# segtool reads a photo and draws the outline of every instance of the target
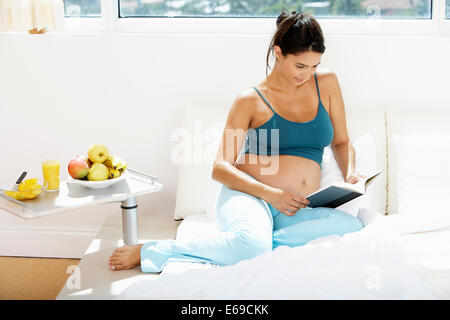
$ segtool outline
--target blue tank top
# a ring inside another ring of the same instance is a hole
[[[249,153],[261,155],[292,155],[306,158],[315,161],[321,166],[323,152],[324,148],[330,144],[333,139],[334,132],[331,120],[321,101],[316,73],[314,74],[319,100],[318,112],[313,120],[306,122],[294,122],[286,119],[277,114],[272,107],[260,92],[254,87],[252,87],[260,96],[273,112],[273,116],[266,122],[262,125],[256,128],[249,128],[246,136],[244,148],[244,153]]]

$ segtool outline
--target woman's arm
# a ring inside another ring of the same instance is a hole
[[[350,141],[347,143],[340,144],[333,147],[333,150],[336,161],[338,164],[344,178],[346,182],[351,182],[347,180],[355,174],[355,154],[354,149]]]
[[[229,111],[222,137],[213,166],[211,177],[215,180],[231,189],[238,190],[265,200],[267,199],[267,195],[273,188],[249,177],[234,166],[247,133],[253,114],[251,101],[251,97],[245,94],[240,94],[235,100]]]
[[[342,175],[346,182],[355,183],[363,176],[355,173],[355,152],[347,132],[345,107],[339,83],[336,74],[332,72],[327,74],[327,82],[330,94],[329,97],[329,103],[330,117],[333,124],[334,132],[334,137],[331,146],[337,163],[342,173]]]

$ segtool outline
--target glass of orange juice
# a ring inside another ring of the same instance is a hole
[[[60,186],[60,163],[58,154],[54,154],[48,153],[50,154],[41,155],[43,178],[44,181],[47,181],[48,186],[46,191],[52,192],[53,191],[58,191]]]

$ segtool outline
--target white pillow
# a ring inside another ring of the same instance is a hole
[[[450,225],[450,209],[448,205],[448,198],[450,194],[450,131],[444,132],[439,132],[422,132],[404,135],[394,134],[393,137],[396,148],[397,160],[397,197],[399,214],[404,215],[409,215],[411,219],[421,224],[422,231],[442,228]]]
[[[354,141],[353,145],[355,152],[355,172],[366,175],[372,173],[377,169],[376,156],[376,149],[374,139],[370,133],[366,133]],[[330,145],[324,149],[324,154],[322,160],[322,176],[320,186],[322,188],[335,182],[343,182],[344,179],[335,158]],[[371,188],[369,187],[367,192],[363,195],[336,208],[337,209],[350,214],[356,217],[360,208],[372,208],[371,202],[373,197],[371,195]]]
[[[353,144],[355,151],[355,171],[358,173],[367,174],[376,171],[376,150],[374,141],[372,136],[370,133],[366,133],[355,141]],[[324,150],[322,161],[322,170],[321,187],[331,184],[337,181],[345,181],[334,157],[331,147],[327,146]],[[367,193],[337,208],[356,217],[359,209],[363,207],[370,208],[371,206],[370,187]],[[214,219],[215,211],[215,201],[221,184],[211,179],[210,180],[208,190],[208,196],[207,215],[210,219]]]

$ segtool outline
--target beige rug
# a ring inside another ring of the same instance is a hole
[[[70,274],[66,273],[69,266],[74,265],[78,265],[79,259],[38,258],[13,257],[0,257],[0,300],[15,300],[19,299],[32,300],[52,300],[56,298]]]

